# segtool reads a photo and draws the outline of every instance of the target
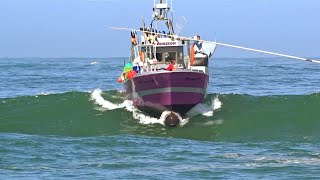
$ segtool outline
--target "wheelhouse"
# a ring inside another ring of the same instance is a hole
[[[132,38],[131,57],[131,62],[140,69],[139,73],[162,70],[165,70],[168,65],[174,60],[175,64],[177,70],[181,69],[195,71],[200,71],[208,74],[208,63],[209,55],[204,53],[195,55],[193,49],[193,45],[196,40],[191,38],[189,39],[181,39],[177,38],[173,26],[173,21],[169,18],[169,14],[170,8],[168,4],[167,0],[160,0],[158,4],[154,1],[153,15],[153,19],[151,22],[150,27],[146,27],[143,18],[142,21],[142,26],[140,29],[141,34],[139,37],[137,33],[134,29],[131,33]],[[165,26],[166,30],[162,31]]]

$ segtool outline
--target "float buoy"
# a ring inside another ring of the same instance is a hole
[[[177,115],[176,114],[171,112],[172,113],[168,114],[165,118],[165,121],[164,122],[166,126],[172,127],[176,127],[180,122],[180,121]]]

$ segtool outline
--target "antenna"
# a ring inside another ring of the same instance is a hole
[[[174,23],[173,10],[173,0],[171,0],[171,7],[170,5],[171,11],[170,9],[171,13],[172,23]]]
[[[177,29],[176,34],[179,35],[181,34],[184,27],[187,22],[187,19],[183,16],[182,16],[176,20],[176,27]]]

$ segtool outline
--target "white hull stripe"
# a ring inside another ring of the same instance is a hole
[[[179,93],[191,93],[206,94],[206,89],[202,88],[188,87],[166,87],[168,88],[163,88],[148,90],[143,91],[135,92],[131,94],[133,98],[141,97],[155,94],[168,93],[172,92]]]

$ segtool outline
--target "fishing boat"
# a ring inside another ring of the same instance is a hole
[[[320,61],[261,50],[212,41],[206,41],[201,39],[199,35],[192,37],[186,37],[180,36],[180,32],[176,31],[173,24],[172,11],[167,0],[154,0],[153,15],[149,28],[145,24],[144,19],[142,19],[142,24],[139,29],[121,28],[112,27],[111,29],[131,31],[131,51],[129,63],[125,64],[124,70],[117,82],[124,83],[127,99],[132,100],[134,106],[143,111],[156,116],[160,116],[162,112],[167,111],[172,112],[165,117],[165,124],[168,126],[175,126],[179,124],[179,120],[178,115],[184,116],[188,111],[196,105],[203,102],[206,96],[209,79],[209,69],[210,59],[216,50],[216,46],[222,46],[257,52],[317,63],[320,63]]]
[[[158,116],[164,111],[171,111],[165,121],[165,125],[176,126],[179,122],[176,113],[183,116],[192,108],[196,105],[204,101],[206,96],[209,79],[209,60],[217,46],[213,44],[202,43],[199,35],[197,41],[192,41],[181,38],[179,39],[173,38],[176,34],[173,25],[173,21],[169,14],[171,12],[169,4],[167,0],[159,0],[159,3],[154,2],[153,15],[150,27],[146,27],[143,21],[139,34],[134,29],[131,33],[131,52],[130,61],[125,67],[124,72],[118,81],[124,83],[127,98],[133,101],[133,105],[142,110],[153,115]]]

